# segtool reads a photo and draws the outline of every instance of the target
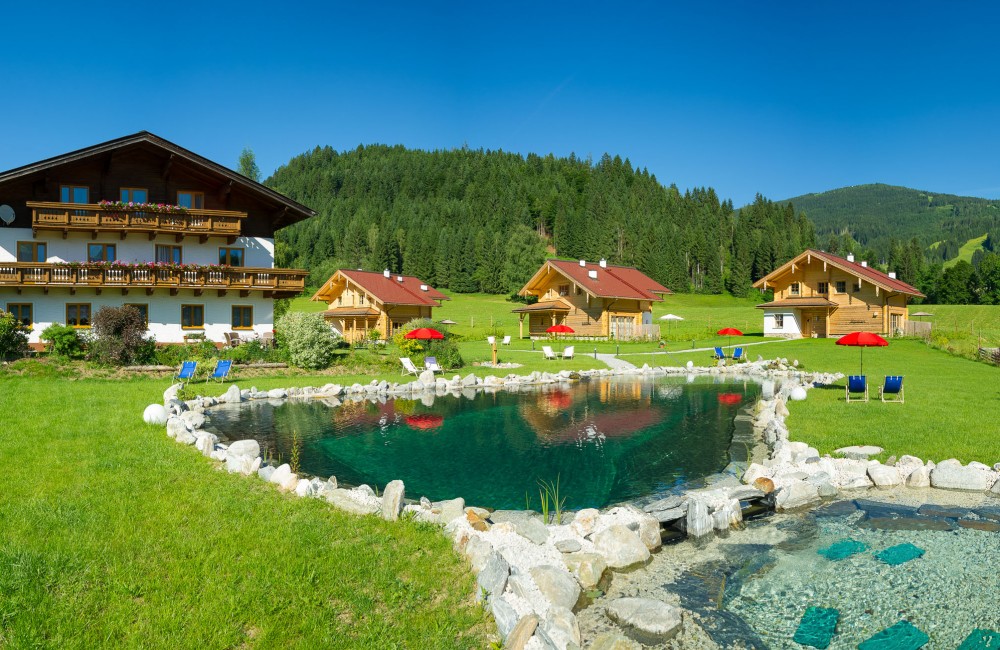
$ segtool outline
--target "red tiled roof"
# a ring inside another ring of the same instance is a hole
[[[414,276],[401,276],[393,274],[388,278],[384,277],[383,273],[375,272],[341,269],[339,272],[381,302],[385,304],[413,305],[424,306],[438,306],[438,301],[449,298]],[[420,289],[421,285],[429,286],[426,292]],[[403,277],[401,282],[396,278]]]
[[[916,288],[889,275],[879,270],[864,266],[857,262],[851,262],[844,258],[826,252],[810,249],[805,251],[857,275],[868,279],[873,282],[893,291],[924,297],[922,293]]]
[[[607,298],[621,298],[658,301],[662,300],[661,294],[668,294],[672,292],[635,268],[609,265],[603,268],[596,263],[588,263],[584,266],[580,266],[579,262],[552,259],[547,261],[566,276],[598,297]],[[593,279],[589,277],[589,271],[597,271],[597,278]]]

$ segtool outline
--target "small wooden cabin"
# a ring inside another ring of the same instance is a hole
[[[856,262],[852,254],[845,258],[810,248],[755,283],[754,288],[774,291],[774,300],[756,307],[764,311],[764,336],[789,337],[838,337],[857,330],[892,336],[906,331],[907,305],[912,298],[924,296],[916,288],[897,279],[894,272],[886,273],[868,266],[866,262]]]
[[[326,302],[329,308],[322,315],[348,342],[357,342],[369,338],[371,330],[377,330],[381,339],[387,340],[402,325],[416,318],[432,318],[432,309],[448,298],[416,277],[391,274],[387,269],[382,273],[342,269],[333,274],[313,296],[310,300]]]
[[[514,309],[519,316],[519,335],[524,338],[526,319],[528,336],[545,336],[547,328],[559,324],[568,325],[579,336],[607,337],[616,339],[659,338],[659,326],[652,322],[652,303],[661,301],[663,296],[672,292],[635,268],[610,265],[603,259],[599,263],[549,259],[518,293],[522,296],[537,296],[539,302]]]

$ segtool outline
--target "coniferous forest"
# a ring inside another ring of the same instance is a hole
[[[276,249],[276,265],[310,269],[310,286],[317,286],[340,267],[388,270],[417,276],[436,287],[461,292],[512,293],[520,289],[548,255],[635,266],[674,291],[748,295],[752,282],[816,242],[812,223],[789,204],[777,204],[760,196],[737,215],[731,201],[720,199],[711,187],[681,192],[673,185],[665,186],[653,175],[616,156],[605,155],[597,162],[582,158],[512,154],[500,151],[461,149],[441,151],[411,150],[401,146],[371,145],[340,153],[327,146],[296,157],[276,171],[266,184],[315,209],[319,216],[280,231]]]

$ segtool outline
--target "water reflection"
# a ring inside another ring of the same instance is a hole
[[[471,399],[446,396],[430,400],[346,400],[335,409],[319,401],[227,408],[213,415],[213,425],[229,438],[256,437],[279,459],[290,458],[293,430],[301,445],[299,454],[302,471],[319,476],[335,475],[344,483],[382,485],[398,477],[406,483],[408,496],[438,499],[462,496],[475,505],[510,508],[537,507],[537,481],[559,479],[570,508],[597,507],[663,490],[719,470],[727,464],[734,417],[741,404],[755,401],[760,386],[752,383],[717,383],[707,377],[689,384],[685,378],[652,380],[604,378],[517,391],[479,392]]]

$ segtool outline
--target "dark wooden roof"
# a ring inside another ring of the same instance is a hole
[[[756,306],[758,309],[781,308],[822,307],[835,307],[839,305],[827,299],[819,297],[809,297],[807,298],[791,298],[764,303]]]
[[[560,299],[555,301],[545,301],[519,307],[512,310],[513,313],[545,312],[549,311],[566,312],[570,311],[570,306],[565,302]]]
[[[147,131],[136,133],[19,167],[0,173],[0,184],[40,175],[53,168],[111,154],[116,151],[128,148],[141,147],[161,151],[168,160],[184,164],[190,168],[196,168],[209,175],[231,183],[261,201],[274,207],[274,213],[271,218],[271,225],[274,230],[316,215],[315,211],[281,194],[230,169]]]

